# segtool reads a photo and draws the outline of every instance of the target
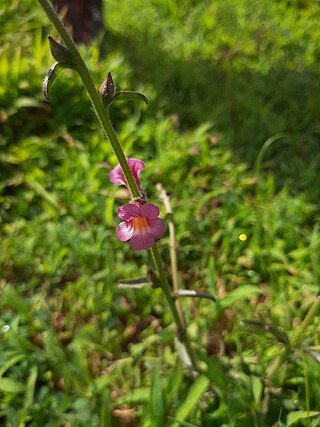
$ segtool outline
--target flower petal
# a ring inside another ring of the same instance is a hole
[[[154,244],[155,242],[155,238],[149,230],[144,230],[141,232],[134,232],[131,238],[130,243],[133,250],[140,250],[147,249],[151,248]]]
[[[112,184],[117,185],[126,185],[124,175],[121,168],[119,164],[109,173],[109,178]]]
[[[116,233],[119,240],[125,242],[123,241],[128,241],[132,236],[133,232],[133,228],[131,222],[124,222],[126,221],[122,222],[117,226]]]
[[[152,234],[157,240],[161,238],[165,230],[165,225],[164,221],[160,218],[158,218],[149,220],[148,219],[149,229]]]
[[[130,169],[131,173],[132,173],[136,183],[137,183],[138,187],[140,187],[140,183],[139,178],[140,178],[141,170],[145,167],[145,163],[142,161],[137,159],[131,158],[127,158],[126,160]],[[117,185],[123,185],[127,186],[127,183],[121,167],[119,163],[109,174],[109,178],[112,184]]]
[[[138,159],[133,158],[129,158],[128,157],[127,162],[132,173],[137,183],[139,183],[139,180],[141,172],[142,169],[145,168],[145,163],[142,161]]]
[[[158,217],[159,215],[159,209],[156,205],[148,203],[147,203],[141,206],[141,216],[150,219],[154,219]]]
[[[118,217],[123,220],[127,221],[133,218],[141,216],[140,215],[140,209],[136,205],[129,203],[118,208]]]

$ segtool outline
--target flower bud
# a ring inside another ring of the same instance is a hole
[[[110,72],[109,71],[106,77],[102,83],[100,87],[99,92],[101,96],[106,98],[108,100],[106,101],[111,101],[113,97],[115,94],[115,85],[112,76]]]
[[[71,53],[68,49],[57,42],[50,36],[48,36],[49,45],[50,47],[51,53],[54,59],[58,62],[66,64],[68,67],[73,68],[75,64],[74,63],[73,57]]]

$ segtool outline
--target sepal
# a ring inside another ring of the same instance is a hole
[[[53,57],[57,62],[61,62],[66,64],[71,68],[75,68],[75,63],[73,59],[73,57],[71,53],[68,49],[57,42],[50,36],[48,36],[48,39],[51,53]]]

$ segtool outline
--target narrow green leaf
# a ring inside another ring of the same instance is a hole
[[[150,392],[149,388],[141,388],[132,391],[123,396],[120,397],[114,402],[115,406],[119,406],[125,404],[136,404],[145,403],[149,401],[150,397]]]
[[[177,358],[176,364],[174,370],[168,379],[163,393],[166,407],[167,408],[171,403],[177,395],[178,391],[183,379],[183,367],[182,362],[181,360]]]
[[[179,427],[199,427],[199,425],[184,421],[178,421]],[[170,421],[177,421],[177,419],[173,417],[169,416],[166,418]]]
[[[215,386],[224,391],[228,391],[229,387],[232,383],[232,379],[228,376],[222,364],[219,359],[208,356],[202,352],[201,357],[202,361],[206,363],[207,369],[205,373],[204,373],[207,377]]]
[[[288,138],[288,135],[284,134],[278,134],[269,138],[262,146],[260,150],[256,161],[256,165],[255,166],[257,175],[259,175],[261,171],[262,165],[262,163],[264,159],[264,157],[269,147],[275,142],[283,138]]]
[[[252,392],[254,400],[258,407],[260,403],[263,390],[263,386],[261,380],[261,379],[256,376],[251,376]]]
[[[66,68],[70,68],[70,66],[69,65],[62,62],[56,62],[50,67],[46,76],[43,82],[42,90],[44,95],[47,100],[51,100],[49,93],[50,90],[55,80],[61,71]]]
[[[10,393],[15,394],[23,392],[25,390],[25,386],[22,384],[8,378],[0,378],[0,391],[6,393]]]
[[[186,398],[178,408],[174,417],[178,422],[174,422],[170,427],[179,427],[179,422],[185,420],[190,413],[195,407],[197,405],[203,394],[206,390],[208,386],[209,382],[208,378],[204,376],[200,376],[192,385],[189,390],[188,394]]]
[[[20,97],[15,100],[14,104],[13,104],[16,109],[25,108],[43,108],[44,106],[43,102],[38,102],[40,101],[35,98],[31,97]]]
[[[92,381],[92,385],[94,390],[99,393],[101,392],[109,386],[110,381],[110,377],[107,375],[103,375],[97,378],[96,378]]]
[[[108,387],[102,392],[101,399],[100,420],[100,427],[108,427],[112,425],[112,402],[111,395],[109,387]]]
[[[299,421],[303,419],[306,419],[311,418],[316,416],[320,416],[320,412],[318,411],[296,411],[288,414],[287,419],[287,427],[293,425]]]
[[[25,359],[25,355],[19,353],[19,354],[12,356],[9,354],[6,355],[10,357],[10,359],[4,363],[0,370],[0,377],[10,368],[22,360]]]
[[[112,102],[120,100],[137,100],[144,101],[148,106],[149,102],[146,96],[138,92],[132,91],[119,91],[117,92],[116,92],[112,99]]]
[[[164,409],[163,398],[162,387],[159,369],[155,366],[152,371],[152,384],[150,392],[150,402],[151,408],[152,420],[155,426],[160,427],[164,425]]]
[[[157,343],[162,342],[162,340],[161,336],[157,335],[150,335],[150,336],[143,340],[143,341],[136,344],[132,344],[130,347],[130,352],[132,356],[136,359],[141,356],[144,351],[151,346]]]
[[[18,427],[24,427],[27,423],[29,415],[30,407],[31,407],[33,403],[34,397],[35,386],[38,375],[38,370],[37,366],[33,366],[31,369],[30,375],[29,375],[26,387],[26,391],[25,395],[24,404],[23,408],[20,413],[20,417]]]
[[[33,403],[34,394],[36,381],[38,376],[38,370],[37,366],[32,366],[28,379],[26,387],[25,401],[24,404],[25,408],[30,408]]]
[[[251,285],[244,285],[228,293],[228,295],[223,299],[219,301],[219,305],[222,309],[226,309],[230,307],[236,302],[240,300],[245,300],[248,298],[253,297],[264,292],[259,288],[257,286]]]

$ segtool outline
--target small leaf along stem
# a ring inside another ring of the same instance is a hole
[[[117,136],[111,122],[108,110],[96,88],[90,73],[77,47],[72,39],[69,35],[57,14],[48,0],[37,0],[45,12],[48,18],[57,30],[71,55],[72,60],[74,64],[74,68],[78,73],[87,91],[95,111],[97,117],[110,143],[122,169],[133,199],[140,197],[140,192],[128,165],[123,151]],[[150,250],[157,268],[160,280],[160,285],[169,305],[170,309],[178,330],[180,340],[182,341],[186,348],[194,369],[199,370],[198,361],[190,342],[184,322],[184,318],[178,313],[175,301],[171,294],[171,291],[163,265],[157,244],[155,244]],[[134,93],[134,97],[141,98],[140,94]],[[123,95],[119,95],[119,98],[127,96],[127,94]],[[132,93],[128,93],[132,98]],[[146,98],[142,96],[146,103]]]

